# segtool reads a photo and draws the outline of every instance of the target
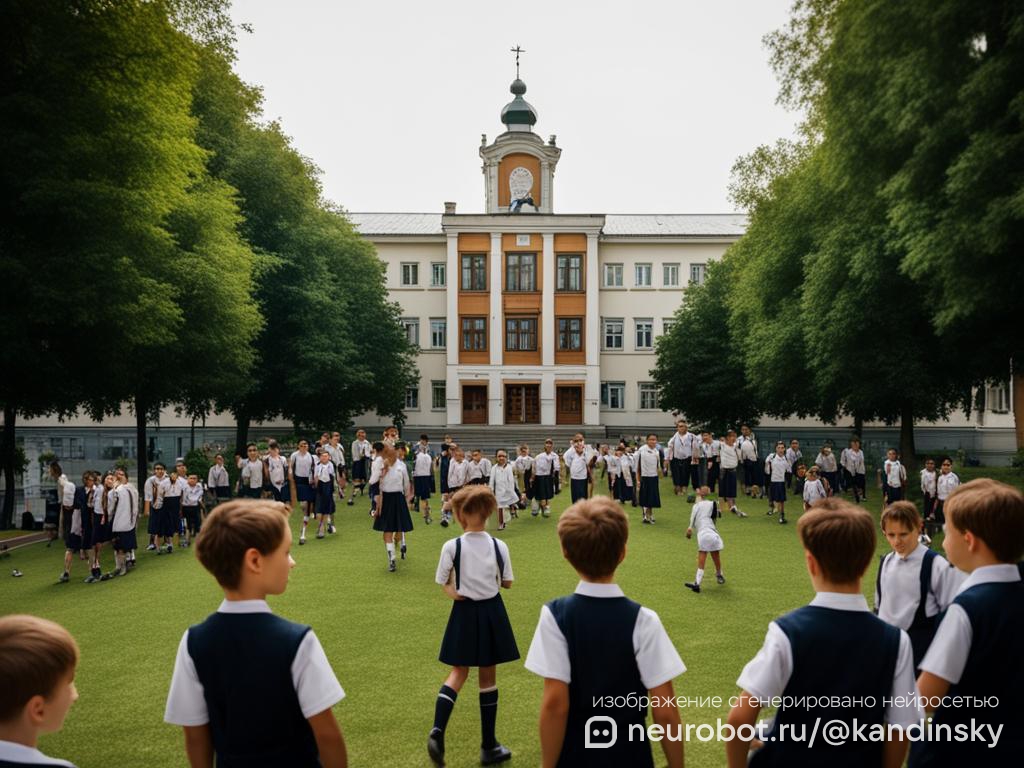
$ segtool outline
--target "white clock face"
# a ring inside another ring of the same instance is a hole
[[[513,201],[525,198],[530,195],[534,182],[533,174],[529,170],[522,166],[518,166],[512,170],[509,176],[509,185],[511,197]]]

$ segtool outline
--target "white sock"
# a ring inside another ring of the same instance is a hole
[[[389,542],[385,544],[388,557],[389,560],[394,560],[395,546],[393,542]]]
[[[695,582],[698,586],[701,584],[703,578],[704,572],[704,568],[698,568],[696,571]]]
[[[405,532],[401,532],[401,544],[404,548],[406,545],[406,539]]]

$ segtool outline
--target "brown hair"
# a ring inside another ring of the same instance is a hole
[[[833,497],[820,500],[798,519],[797,531],[803,545],[816,559],[825,578],[837,584],[849,584],[861,578],[873,559],[876,545],[875,525],[872,516],[861,507],[841,499]]]
[[[1016,563],[1024,554],[1024,494],[1018,489],[1007,484],[988,478],[980,478],[961,485],[952,491],[944,505],[944,512],[949,522],[959,531],[970,532],[985,543],[1001,563]]]
[[[628,518],[618,505],[608,497],[601,496],[576,502],[560,516],[557,528],[562,547],[568,560],[579,573],[590,579],[601,579],[612,575],[618,566],[628,538]]]
[[[8,722],[17,717],[31,698],[38,695],[48,698],[56,692],[58,686],[69,674],[73,674],[79,658],[79,649],[72,635],[61,625],[45,619],[29,615],[10,615],[0,618],[0,722]]]
[[[497,500],[489,486],[483,485],[467,485],[455,493],[451,500],[453,511],[456,515],[477,516],[485,520],[497,509]]]
[[[883,531],[887,522],[890,522],[904,526],[911,531],[917,531],[920,527],[921,521],[921,517],[914,503],[905,500],[897,501],[886,507],[881,516],[880,525]]]
[[[285,503],[268,500],[237,499],[219,504],[205,519],[195,542],[196,556],[222,587],[229,589],[237,589],[240,583],[245,552],[253,548],[267,556],[279,547],[284,538],[289,512]]]

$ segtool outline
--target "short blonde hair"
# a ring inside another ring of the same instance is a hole
[[[456,515],[477,516],[485,520],[497,509],[497,499],[488,485],[467,485],[456,492],[451,499],[453,511]]]
[[[200,562],[215,578],[221,586],[227,589],[237,589],[240,583],[245,552],[253,547],[265,556],[273,552],[282,544],[288,523],[289,509],[284,503],[270,500],[236,499],[218,505],[205,519],[195,542],[196,555]]]
[[[5,723],[17,718],[29,700],[38,695],[48,698],[55,693],[59,684],[68,676],[74,673],[79,657],[79,649],[72,635],[62,626],[49,620],[29,615],[10,615],[0,618],[0,722]]]
[[[798,519],[797,532],[805,549],[811,553],[818,563],[825,578],[835,583],[849,584],[861,578],[873,559],[877,541],[873,517],[861,507],[839,498],[833,497],[820,500]]]
[[[902,500],[893,503],[886,508],[881,515],[880,526],[883,531],[887,522],[890,522],[902,525],[912,531],[916,531],[920,528],[921,518],[920,514],[913,502]]]
[[[579,500],[565,511],[559,519],[557,529],[561,544],[568,560],[579,573],[590,579],[606,578],[616,571],[628,539],[628,518],[621,508],[607,496]]]
[[[989,478],[979,478],[959,486],[951,492],[943,507],[946,518],[958,531],[969,532],[984,542],[1001,563],[1017,563],[1024,554],[1024,494],[1017,488]]]

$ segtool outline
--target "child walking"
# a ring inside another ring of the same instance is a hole
[[[765,473],[770,483],[769,490],[770,507],[767,514],[772,515],[777,508],[779,514],[779,524],[786,524],[785,512],[786,490],[786,477],[791,474],[792,467],[785,455],[786,451],[784,441],[777,441],[774,455],[769,456],[765,463]]]
[[[642,508],[643,524],[655,524],[654,509],[660,509],[659,475],[664,471],[657,447],[657,436],[652,433],[647,435],[646,442],[637,452],[637,459],[640,478],[639,497],[639,504]]]
[[[415,455],[413,474],[414,496],[414,501],[418,510],[422,512],[424,523],[429,525],[432,521],[430,513],[430,500],[434,486],[433,477],[434,460],[429,450],[418,450]]]
[[[507,451],[499,450],[497,454],[497,464],[492,467],[489,482],[489,486],[497,501],[498,515],[498,530],[504,530],[506,526],[506,513],[510,520],[514,515],[521,497],[517,489],[513,466],[508,463]]]
[[[707,556],[710,553],[716,569],[716,579],[719,585],[726,582],[723,574],[720,553],[725,546],[714,522],[721,514],[716,502],[707,499],[711,492],[709,486],[703,486],[697,490],[697,500],[692,508],[689,526],[686,532],[686,538],[690,539],[696,529],[698,546],[697,567],[694,581],[685,583],[686,587],[696,593],[700,593]]]
[[[887,458],[883,466],[885,480],[883,488],[883,508],[904,498],[904,488],[907,478],[906,470],[899,460],[896,449],[890,448],[887,452]]]
[[[512,752],[497,740],[495,733],[498,703],[495,666],[521,658],[499,589],[512,587],[513,573],[507,543],[485,533],[486,522],[497,507],[497,501],[489,487],[466,487],[452,498],[455,517],[465,532],[461,537],[447,541],[443,546],[436,574],[436,581],[453,601],[438,660],[452,668],[436,699],[434,725],[429,735],[427,747],[430,758],[438,766],[444,766],[446,726],[471,667],[478,667],[481,728],[481,765],[491,765],[510,760]]]
[[[412,499],[412,488],[405,464],[398,460],[397,450],[391,445],[383,444],[379,457],[381,460],[380,501],[376,509],[373,529],[382,533],[389,562],[388,568],[389,572],[396,572],[397,568],[395,557],[395,535],[400,533],[401,545],[401,559],[406,559],[405,533],[414,529],[408,506]]]
[[[815,464],[819,470],[819,475],[826,481],[830,495],[839,491],[838,471],[836,458],[830,445],[823,445],[815,460]]]
[[[736,505],[736,500],[738,488],[738,473],[742,462],[740,450],[736,443],[737,439],[736,431],[729,429],[726,434],[724,440],[720,446],[720,466],[721,476],[719,486],[719,496],[730,509],[733,514],[739,517],[747,517],[746,513],[739,510]]]
[[[454,494],[468,483],[468,463],[462,448],[453,443],[449,445],[449,452],[451,456],[448,468],[448,497],[442,508],[441,527],[448,527],[451,517],[451,500]]]
[[[319,460],[314,469],[314,480],[316,496],[316,513],[318,525],[316,539],[323,539],[335,508],[334,494],[336,469],[329,450],[321,447],[319,455]],[[305,522],[300,539],[300,546],[305,540]]]
[[[824,481],[819,478],[819,470],[816,465],[812,465],[807,471],[806,479],[803,486],[803,493],[804,509],[806,513],[816,502],[829,496],[828,489]]]
[[[557,455],[553,450],[553,442],[550,438],[544,441],[544,451],[536,457],[534,465],[536,475],[533,480],[534,488],[534,496],[539,508],[531,510],[531,515],[535,517],[540,514],[544,517],[550,517],[550,502],[554,495],[554,482],[559,470],[559,460]]]

